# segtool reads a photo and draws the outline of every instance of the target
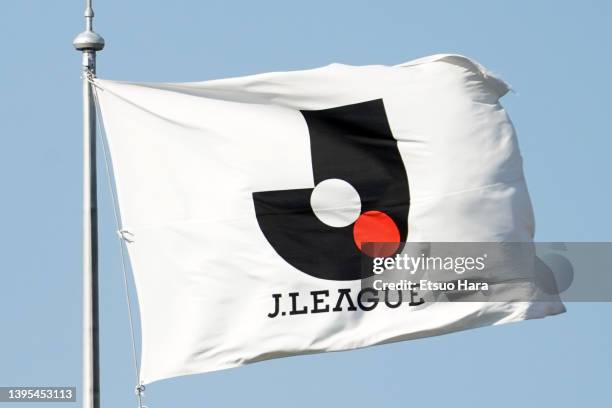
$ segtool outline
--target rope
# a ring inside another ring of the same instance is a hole
[[[104,129],[102,125],[102,118],[99,107],[97,92],[98,87],[94,80],[95,76],[91,71],[87,71],[85,77],[92,86],[93,93],[96,111],[96,115],[99,119],[97,122],[103,154],[107,179],[108,188],[111,194],[113,214],[116,227],[118,232],[121,264],[123,279],[125,300],[127,307],[131,341],[132,353],[132,358],[135,372],[136,384],[135,392],[138,400],[138,408],[147,408],[143,403],[143,399],[145,388],[140,379],[139,362],[137,357],[133,317],[126,265],[124,242],[129,243],[133,242],[133,234],[126,230],[121,228],[120,217],[118,210],[118,202],[116,192],[111,180],[111,174],[109,160],[110,151],[108,147],[108,142],[105,136]]]

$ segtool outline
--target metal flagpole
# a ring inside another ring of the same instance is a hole
[[[85,30],[74,39],[73,44],[76,49],[82,53],[83,99],[83,391],[82,396],[84,408],[100,408],[99,343],[98,284],[97,197],[96,174],[96,112],[93,97],[93,86],[90,80],[95,74],[96,52],[102,50],[104,46],[104,39],[92,30],[92,22],[94,15],[92,7],[92,0],[85,0]]]

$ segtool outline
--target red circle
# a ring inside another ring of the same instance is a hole
[[[399,247],[400,239],[400,233],[394,221],[386,214],[380,211],[368,211],[360,215],[361,216],[355,222],[353,230],[354,241],[359,250],[372,257],[385,257],[393,255]]]

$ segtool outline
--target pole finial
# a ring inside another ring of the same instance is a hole
[[[84,14],[85,20],[85,31],[84,31],[77,35],[73,41],[73,45],[76,50],[84,52],[85,51],[99,51],[104,48],[105,42],[102,36],[93,31],[93,22],[94,12],[92,6],[92,0],[86,0],[85,5],[85,10]]]

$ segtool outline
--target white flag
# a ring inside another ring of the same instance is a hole
[[[414,298],[396,305],[374,290],[364,290],[362,264],[368,242],[394,242],[393,255],[403,242],[531,242],[533,235],[533,217],[514,128],[498,100],[509,90],[506,84],[469,59],[452,55],[437,55],[394,66],[351,66],[336,64],[316,69],[192,83],[152,84],[94,80],[110,150],[124,233],[136,282],[142,327],[142,381],[147,383],[174,376],[218,370],[272,358],[307,353],[349,349],[556,314],[564,311],[561,302],[421,302],[417,290]]]

